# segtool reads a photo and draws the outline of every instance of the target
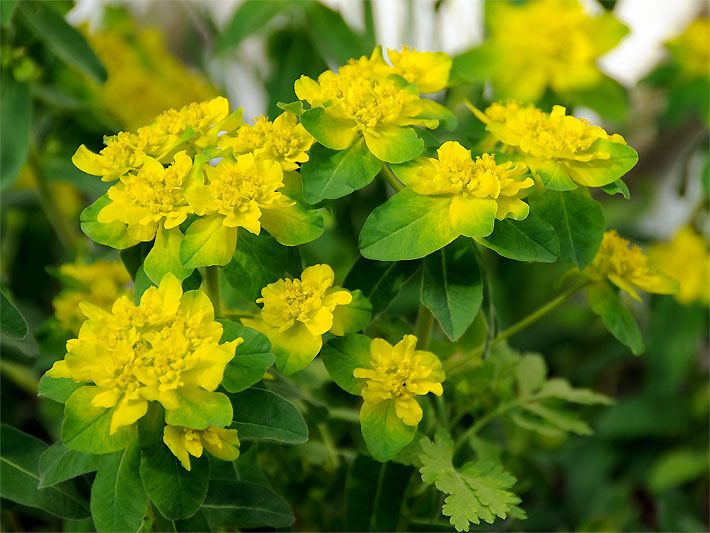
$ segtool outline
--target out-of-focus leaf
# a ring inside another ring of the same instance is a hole
[[[289,506],[281,497],[266,486],[232,480],[215,480],[210,483],[210,487],[202,507],[208,522],[212,528],[237,528],[241,530],[248,530],[265,527],[280,528],[287,528],[293,524],[294,518]]]
[[[17,4],[17,0],[3,0],[0,4],[0,24],[4,27],[8,27]]]
[[[9,300],[1,290],[0,292],[0,335],[6,336],[15,339],[22,339],[27,335],[28,329],[27,323],[22,315],[17,309]]]
[[[3,69],[0,75],[0,151],[2,155],[0,159],[0,188],[4,188],[14,183],[27,157],[30,144],[31,103],[29,85],[15,80],[11,72],[7,69]]]
[[[648,482],[649,487],[653,492],[658,493],[666,491],[692,481],[702,475],[707,473],[710,465],[707,450],[702,450],[678,449],[664,455],[655,462],[650,471]]]
[[[350,58],[358,58],[362,55],[370,53],[365,44],[365,37],[348,26],[340,14],[319,2],[314,2],[309,5],[307,13],[307,26],[311,40],[320,54],[332,68],[346,63]]]
[[[626,308],[620,298],[608,284],[603,282],[592,285],[588,290],[588,296],[591,308],[594,313],[601,317],[606,328],[623,344],[629,347],[634,355],[640,355],[645,349],[643,339],[639,328],[631,314]]]
[[[289,0],[245,0],[236,9],[230,21],[216,39],[215,46],[216,53],[222,53],[238,45],[244,38],[261,29],[269,22],[293,3]]]

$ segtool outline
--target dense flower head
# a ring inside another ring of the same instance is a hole
[[[675,61],[680,65],[681,71],[687,78],[707,78],[710,74],[710,18],[705,17],[701,17],[692,22],[679,36],[669,41],[668,47]]]
[[[420,92],[425,93],[437,92],[446,88],[452,64],[452,59],[448,54],[441,52],[432,52],[418,51],[408,46],[404,46],[400,51],[389,49],[387,51],[388,58],[395,72],[417,86]]]
[[[599,280],[607,279],[635,299],[641,300],[636,288],[650,293],[665,294],[671,294],[677,291],[677,282],[652,267],[647,256],[640,247],[619,236],[615,230],[605,232],[600,248],[591,264],[585,271],[592,279]]]
[[[187,178],[193,166],[192,159],[184,152],[180,152],[175,155],[172,164],[166,168],[158,161],[150,157],[145,158],[143,165],[137,173],[124,176],[121,181],[111,187],[108,192],[108,198],[112,201],[98,213],[98,221],[106,224],[117,221],[127,224],[127,234],[140,241],[148,241],[153,238],[160,223],[167,229],[179,226],[193,210],[189,205],[185,196],[185,187]]]
[[[675,297],[679,303],[686,305],[696,302],[710,305],[710,247],[705,237],[699,234],[689,225],[680,229],[669,242],[657,244],[651,247],[649,251],[649,257],[653,265],[661,271],[679,282],[679,289]]]
[[[108,312],[116,300],[122,296],[132,297],[131,278],[121,261],[96,261],[92,263],[69,263],[61,265],[58,269],[58,274],[64,285],[63,289],[52,301],[56,317],[63,328],[77,334],[85,318],[79,306],[81,302],[85,301]]]
[[[439,396],[443,394],[444,371],[438,358],[429,351],[416,350],[417,337],[406,334],[403,339],[393,346],[383,339],[373,339],[370,345],[370,368],[357,368],[352,372],[355,378],[365,380],[365,385],[361,392],[365,403],[378,404],[384,401],[394,401],[396,415],[405,425],[414,426],[419,423],[423,415],[422,410],[415,397],[431,392]]]
[[[231,147],[234,154],[253,153],[256,158],[273,160],[279,163],[284,171],[297,170],[300,164],[306,162],[309,158],[307,153],[315,140],[298,121],[297,116],[290,112],[284,112],[272,122],[266,116],[261,116],[256,119],[253,125],[243,125],[232,135],[224,135],[219,138],[218,143],[220,147]]]
[[[258,158],[252,153],[236,156],[237,158],[225,157],[215,166],[206,166],[203,171],[208,180],[205,184],[192,188],[187,194],[188,201],[198,215],[218,215],[223,217],[222,225],[233,228],[242,227],[258,235],[261,229],[260,220],[262,213],[261,209],[265,207],[274,207],[293,203],[278,191],[283,185],[283,174],[279,164],[271,160]]]
[[[240,444],[236,430],[210,426],[203,430],[197,430],[180,426],[166,425],[164,429],[163,440],[170,450],[180,461],[185,470],[191,471],[190,456],[200,458],[205,450],[218,459],[225,461],[235,461],[239,455]]]
[[[303,324],[312,335],[321,335],[330,330],[333,324],[333,312],[336,306],[349,304],[352,300],[351,294],[346,290],[333,286],[334,274],[330,266],[322,264],[309,267],[304,270],[300,279],[281,279],[265,287],[262,291],[262,296],[256,302],[263,304],[262,316],[265,323],[281,332],[288,330],[297,322]]]
[[[226,364],[233,358],[236,347],[242,342],[242,338],[221,344],[222,325],[214,321],[213,307],[208,297],[202,291],[189,291],[183,294],[180,282],[169,273],[158,286],[146,290],[137,306],[126,296],[119,297],[110,312],[85,302],[79,305],[88,319],[81,327],[78,337],[67,342],[67,353],[64,359],[55,363],[47,374],[52,377],[62,377],[88,383],[97,390],[92,406],[113,409],[110,427],[111,435],[120,427],[131,425],[147,413],[148,401],[159,401],[166,410],[166,419],[180,410],[185,401],[193,407],[206,399],[220,384]]]
[[[492,83],[500,96],[532,102],[539,100],[548,86],[559,93],[591,88],[601,81],[603,76],[597,64],[598,59],[617,44],[627,31],[625,26],[608,13],[593,16],[587,13],[581,3],[575,0],[537,0],[522,4],[509,2],[490,2],[488,8],[490,12],[487,21],[490,36],[484,46],[490,50],[493,66]]]

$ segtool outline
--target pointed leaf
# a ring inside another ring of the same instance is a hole
[[[496,221],[494,231],[490,236],[478,239],[479,243],[495,251],[501,256],[520,261],[527,261],[551,263],[557,260],[560,247],[558,238],[552,226],[535,215],[531,213],[525,220],[517,221],[508,219]]]
[[[235,356],[226,366],[222,385],[228,392],[237,393],[242,391],[261,381],[265,373],[275,360],[268,338],[255,330],[234,322],[226,320],[219,320],[224,329],[221,342],[231,341],[241,337],[245,341],[237,347]]]
[[[638,355],[644,352],[645,348],[640,330],[634,319],[624,305],[619,296],[607,283],[603,282],[592,285],[588,290],[588,296],[591,308],[594,313],[601,317],[605,326],[617,340],[631,349],[633,355]]]
[[[28,84],[16,81],[11,71],[3,67],[0,82],[0,151],[3,155],[0,159],[0,188],[4,188],[14,183],[27,159],[30,143],[31,104],[30,89]],[[6,2],[2,1],[3,11],[7,9]]]
[[[296,444],[308,441],[308,429],[302,416],[295,406],[285,399],[270,391],[252,388],[233,396],[234,406],[234,425],[237,429],[241,440],[269,440],[287,444]]]

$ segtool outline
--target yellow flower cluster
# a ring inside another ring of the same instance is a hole
[[[668,47],[672,56],[679,65],[682,73],[689,78],[701,78],[706,79],[710,74],[710,18],[705,17],[701,17],[692,22],[685,30],[682,34],[668,42]]]
[[[163,440],[170,450],[180,461],[185,470],[191,471],[190,456],[201,457],[204,449],[218,459],[225,461],[235,461],[239,455],[239,448],[240,444],[236,429],[228,429],[211,426],[203,430],[199,430],[178,426],[166,425],[164,429]]]
[[[710,248],[706,239],[691,227],[687,226],[680,229],[669,242],[655,245],[650,248],[649,255],[651,262],[662,272],[679,281],[679,289],[675,297],[680,304],[687,305],[697,302],[706,305],[710,304]]]
[[[261,116],[256,119],[253,125],[243,125],[232,135],[224,135],[219,138],[218,145],[223,148],[231,148],[235,155],[251,153],[258,159],[266,159],[279,163],[283,171],[297,170],[301,163],[307,162],[309,158],[307,153],[315,140],[298,121],[297,116],[290,112],[284,112],[272,122],[266,116]]]
[[[605,232],[600,248],[591,264],[585,269],[585,273],[593,279],[599,281],[607,279],[622,290],[626,292],[633,298],[640,301],[641,299],[636,289],[658,294],[674,294],[678,288],[677,282],[651,266],[648,258],[639,246],[633,244],[619,236],[615,230]]]
[[[416,350],[417,337],[406,334],[403,339],[393,346],[383,339],[373,339],[370,345],[370,368],[357,368],[352,372],[355,378],[365,380],[365,385],[361,392],[366,405],[376,405],[386,401],[393,401],[397,417],[406,425],[415,426],[422,420],[423,412],[415,396],[425,395],[430,392],[440,397],[443,393],[444,371],[438,358],[429,351]]]
[[[134,130],[151,122],[154,117],[167,109],[179,108],[191,102],[211,99],[217,96],[217,92],[203,77],[189,69],[170,53],[166,45],[163,33],[156,29],[139,28],[130,20],[115,27],[95,32],[88,32],[87,37],[92,47],[107,70],[107,81],[96,89],[104,107],[117,118],[121,126],[128,130]]]
[[[146,290],[137,306],[126,296],[119,297],[109,312],[87,302],[81,302],[80,307],[88,319],[81,327],[78,337],[67,342],[67,353],[64,359],[55,363],[46,375],[56,378],[70,378],[76,382],[87,383],[93,394],[92,406],[111,410],[110,434],[114,434],[119,428],[131,425],[146,414],[149,401],[157,401],[166,409],[166,423],[202,430],[215,423],[204,423],[219,417],[222,426],[231,424],[231,407],[223,414],[213,412],[218,393],[214,392],[221,383],[225,366],[234,356],[236,347],[244,340],[240,339],[220,344],[223,327],[215,321],[212,303],[202,291],[189,291],[183,294],[180,282],[168,273],[159,285]]]
[[[107,311],[120,296],[132,297],[131,279],[128,273],[120,261],[97,261],[89,264],[75,263],[62,264],[58,270],[58,274],[64,286],[62,290],[52,301],[56,317],[60,325],[66,330],[76,334],[85,318],[78,304],[85,301],[92,305]]]
[[[593,16],[587,13],[581,3],[575,0],[534,0],[523,4],[501,1],[488,3],[487,24],[490,35],[484,46],[490,51],[492,64],[491,81],[499,97],[517,99],[528,102],[537,102],[548,87],[559,93],[592,88],[602,80],[603,75],[597,64],[599,58],[616,46],[628,29],[608,12]]]

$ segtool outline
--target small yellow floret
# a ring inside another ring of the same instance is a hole
[[[439,396],[443,394],[444,371],[438,358],[432,352],[416,350],[417,337],[406,334],[401,341],[393,346],[382,339],[373,339],[370,348],[371,368],[357,368],[352,372],[355,378],[366,380],[362,393],[365,402],[375,404],[390,400],[395,401],[395,412],[405,425],[416,426],[424,415],[415,397],[431,392]]]
[[[599,250],[592,263],[585,271],[592,278],[598,280],[607,279],[635,299],[641,301],[637,288],[650,293],[665,294],[671,294],[677,291],[677,282],[651,267],[648,258],[640,247],[619,236],[615,229],[605,233]]]
[[[166,425],[164,429],[163,440],[170,450],[180,461],[185,470],[191,471],[190,456],[201,457],[204,449],[218,459],[225,461],[233,461],[238,458],[240,443],[238,437],[237,430],[221,428],[211,426],[204,430],[196,430],[179,426]]]

